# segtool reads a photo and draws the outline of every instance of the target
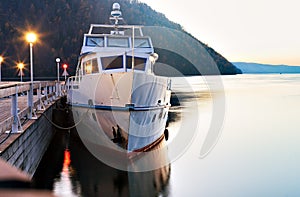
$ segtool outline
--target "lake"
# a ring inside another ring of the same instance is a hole
[[[300,75],[237,75],[235,76],[217,76],[176,78],[172,80],[173,91],[178,99],[177,105],[170,109],[168,126],[169,134],[169,139],[159,146],[168,147],[150,162],[163,159],[168,162],[160,168],[145,172],[124,171],[112,168],[96,159],[85,147],[74,130],[67,132],[57,130],[56,134],[36,173],[33,178],[33,187],[50,190],[57,196],[300,196],[300,190],[300,144]]]

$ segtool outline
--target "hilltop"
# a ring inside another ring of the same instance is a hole
[[[70,65],[68,70],[71,75],[74,75],[78,57],[82,43],[83,34],[87,32],[91,23],[110,23],[109,19],[111,7],[115,0],[26,0],[13,0],[9,1],[0,1],[0,54],[7,57],[2,67],[3,77],[18,77],[15,66],[17,61],[23,61],[29,65],[29,47],[22,37],[25,31],[32,29],[39,33],[40,41],[34,45],[34,76],[38,77],[42,76],[55,77],[56,73],[55,57],[60,57],[62,61]],[[170,71],[161,65],[165,64],[169,65],[177,71],[186,75],[215,74],[220,74],[213,68],[213,64],[216,64],[221,74],[234,74],[242,72],[234,66],[221,55],[211,48],[194,38],[183,30],[182,26],[169,20],[162,14],[157,12],[147,5],[138,1],[118,0],[121,5],[122,12],[127,24],[135,24],[149,26],[158,26],[171,29],[182,34],[194,40],[194,45],[190,46],[186,39],[178,42],[178,35],[167,38],[156,32],[156,43],[164,44],[164,46],[172,45],[177,48],[178,43],[182,44],[180,47],[188,56],[176,53],[172,50],[157,47],[156,49],[160,56],[156,72],[162,75],[170,75]],[[29,76],[27,68],[24,76]]]

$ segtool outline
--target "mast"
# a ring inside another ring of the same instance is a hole
[[[120,4],[118,3],[114,3],[112,7],[111,15],[110,20],[113,20],[114,22],[115,30],[116,31],[112,33],[116,34],[120,34],[119,30],[118,32],[119,21],[121,21],[122,20],[123,22],[123,18],[120,16],[122,16],[122,12],[120,10]]]

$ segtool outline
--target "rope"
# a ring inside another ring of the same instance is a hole
[[[4,143],[9,137],[11,133],[12,130],[10,130],[8,134],[7,132],[7,136],[0,142],[0,145]]]
[[[86,116],[90,109],[89,107],[88,109],[79,121],[72,126],[68,127],[63,127],[59,125],[58,125],[51,120],[43,113],[38,113],[44,116],[47,120],[49,122],[55,127],[62,130],[70,130],[78,126],[83,120]],[[0,141],[0,145],[4,143],[9,137],[12,133],[12,130],[10,130],[6,137]],[[24,122],[21,124],[24,124],[25,120]]]
[[[79,121],[72,126],[68,127],[63,127],[59,125],[58,125],[48,118],[44,113],[39,113],[44,116],[48,121],[49,122],[55,127],[62,130],[70,130],[78,126],[83,120],[86,116],[90,108],[89,107],[85,114]]]
[[[12,133],[12,128],[11,131],[10,129],[8,133],[3,133],[0,135],[6,134],[8,135],[0,142],[0,145],[4,143],[10,136]],[[22,126],[26,121],[25,119],[22,124],[21,122]]]

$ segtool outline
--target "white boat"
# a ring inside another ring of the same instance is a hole
[[[170,105],[171,87],[171,82],[169,78],[157,76],[153,73],[153,67],[158,55],[154,52],[154,48],[150,37],[143,35],[142,26],[126,25],[120,25],[119,22],[122,21],[120,7],[119,3],[114,3],[110,19],[115,23],[110,25],[91,24],[88,34],[84,34],[83,44],[76,72],[76,76],[70,77],[67,82],[68,88],[68,102],[72,107],[75,121],[80,121],[82,116],[84,116],[86,109],[91,109],[96,110],[93,117],[81,120],[83,124],[92,126],[96,131],[88,133],[86,129],[82,128],[78,130],[79,135],[97,146],[97,144],[125,149],[127,153],[141,151],[145,150],[162,139],[164,134]],[[87,121],[94,121],[91,124]]]

